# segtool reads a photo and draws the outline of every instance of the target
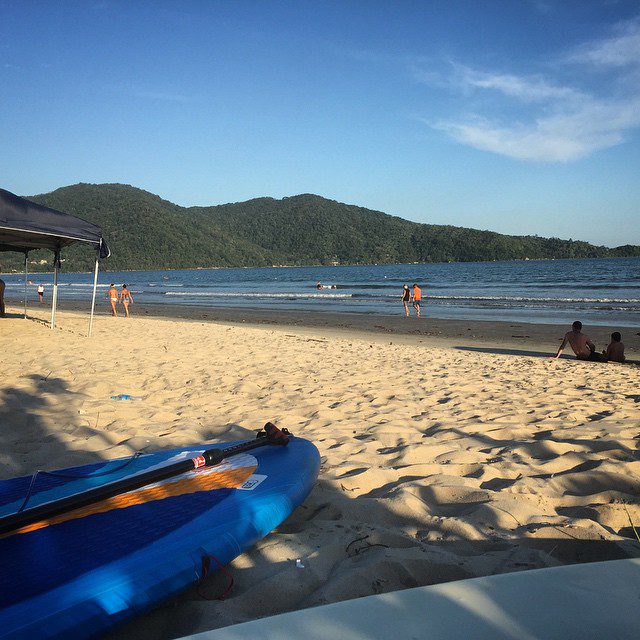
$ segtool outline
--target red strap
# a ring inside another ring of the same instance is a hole
[[[224,600],[228,596],[232,589],[234,584],[234,578],[228,569],[213,555],[202,556],[202,575],[198,583],[197,592],[204,600]],[[204,582],[210,573],[211,559],[212,559],[217,563],[219,570],[227,576],[229,580],[229,582],[222,594],[214,597],[206,596],[201,590]]]

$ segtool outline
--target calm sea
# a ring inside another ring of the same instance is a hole
[[[153,271],[100,273],[99,302],[104,303],[104,293],[110,282],[128,284],[138,304],[176,304],[206,307],[233,307],[283,309],[324,312],[352,312],[385,315],[397,315],[403,312],[400,297],[403,284],[419,283],[423,291],[424,315],[440,318],[487,319],[541,323],[568,323],[576,319],[592,325],[639,327],[640,323],[640,258],[526,261],[473,263],[223,269]],[[60,300],[90,300],[92,274],[64,273],[60,276]],[[23,275],[4,275],[7,298],[15,300],[22,298]],[[29,276],[34,284],[47,284],[47,297],[51,294],[52,274]],[[336,288],[316,290],[316,281]],[[30,297],[36,299],[35,287],[29,287]]]

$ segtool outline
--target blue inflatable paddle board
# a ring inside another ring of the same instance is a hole
[[[286,446],[250,446],[250,451],[236,453],[209,467],[202,462],[204,455],[239,444],[231,443],[183,448],[72,468],[49,474],[16,478],[0,482],[0,523],[13,522],[9,514],[35,512],[86,495],[129,481],[140,484],[141,478],[193,460],[192,470],[57,513],[0,533],[0,638],[92,638],[173,596],[202,578],[204,565],[225,565],[277,527],[306,498],[317,478],[321,459],[315,446],[303,438],[291,437]]]

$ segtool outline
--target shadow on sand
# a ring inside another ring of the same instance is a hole
[[[454,349],[464,351],[484,353],[499,355],[510,355],[527,357],[550,358],[554,358],[554,353],[549,352],[510,348],[490,347],[485,347],[465,346],[460,345],[454,347]],[[579,360],[569,354],[563,353],[559,359],[575,361],[578,362],[596,364],[618,366],[618,363],[609,363],[602,361],[591,361]],[[627,359],[622,366],[629,365],[639,365],[640,361]]]
[[[496,519],[486,518],[485,525],[496,530],[496,535],[489,539],[467,521],[469,538],[451,539],[451,531],[416,519],[401,517],[386,506],[387,500],[376,500],[367,495],[351,498],[330,483],[320,481],[308,499],[286,521],[264,540],[246,553],[240,567],[232,566],[233,588],[223,602],[217,598],[229,588],[229,576],[218,571],[197,588],[190,588],[183,594],[107,636],[111,640],[125,640],[129,638],[167,640],[256,619],[255,603],[259,602],[261,617],[360,597],[486,575],[493,575],[561,565],[614,560],[640,556],[640,545],[604,540],[580,540],[570,528],[554,527],[543,521],[521,525],[515,521],[508,537],[498,533],[504,526]],[[276,559],[272,550],[279,537],[285,539],[300,538],[293,554],[301,558],[303,569],[297,567],[295,558]],[[460,504],[439,503],[431,512],[444,518],[460,508]],[[341,520],[355,509],[369,516],[354,524],[352,516]],[[428,487],[421,487],[418,498],[427,502],[432,498]],[[480,501],[463,505],[470,514],[486,502]],[[485,570],[476,573],[469,566],[475,559]],[[486,606],[499,609],[486,592]],[[341,628],[341,637],[351,637],[349,626]],[[415,537],[404,534],[400,527],[417,531]],[[358,625],[354,623],[353,637],[358,637]],[[478,623],[486,618],[478,613]]]
[[[487,353],[499,355],[510,355],[531,357],[548,358],[552,357],[554,355],[549,352],[535,351],[529,350],[508,348],[490,347],[457,346],[456,346],[455,349],[457,350],[473,352]],[[566,359],[570,359],[570,357],[563,354],[561,358]]]
[[[68,466],[93,462],[103,459],[98,453],[71,449],[57,433],[80,435],[88,426],[78,413],[74,401],[76,394],[71,391],[66,380],[52,375],[48,370],[38,374],[31,373],[21,376],[25,386],[0,387],[0,450],[1,462],[0,473],[2,478],[32,473],[38,469],[51,469],[61,466]],[[52,419],[58,427],[53,431],[46,426]]]
[[[497,509],[486,508],[514,483],[494,482],[465,504],[438,499],[429,483],[415,484],[426,477],[407,475],[374,490],[356,496],[339,482],[321,479],[304,504],[272,534],[247,553],[239,568],[233,568],[235,587],[225,602],[207,601],[226,589],[228,577],[218,572],[203,584],[201,592],[191,587],[184,594],[108,636],[112,638],[175,638],[192,632],[220,627],[255,617],[255,599],[260,599],[260,612],[271,614],[372,594],[472,577],[566,564],[625,558],[638,555],[639,546],[631,540],[581,539],[575,529],[551,523],[542,515],[539,522],[520,523],[511,513],[512,525],[506,529]],[[64,466],[88,463],[104,459],[100,452],[71,449],[58,433],[70,434],[77,438],[101,436],[75,409],[74,394],[66,380],[46,373],[24,375],[25,385],[0,388],[0,446],[3,478]],[[563,439],[543,431],[530,440],[515,445],[542,447],[548,441],[580,444],[595,453],[615,448],[637,455],[616,441]],[[398,492],[408,487],[430,515],[428,521],[393,507]],[[566,478],[575,472],[574,495],[589,495],[586,478],[599,465],[587,464],[566,471]],[[480,433],[474,434],[487,448],[499,450],[513,441],[494,439]],[[578,511],[557,512],[561,516],[597,519],[597,510],[585,506]],[[275,556],[272,547],[278,540],[287,541],[287,553],[295,551],[291,559]],[[246,431],[239,426],[228,425],[230,439]],[[460,526],[457,536],[446,523],[455,517]],[[629,528],[609,533],[625,536],[633,535]],[[296,568],[295,557],[302,557],[305,569]],[[482,512],[482,527],[478,526],[478,514]],[[367,470],[350,471],[350,477]],[[105,451],[111,446],[105,438]],[[57,429],[46,427],[53,422]]]
[[[331,481],[321,479],[306,501],[268,537],[246,553],[232,569],[235,587],[223,603],[215,599],[227,589],[229,577],[218,572],[205,582],[109,636],[113,640],[161,638],[167,640],[256,618],[255,602],[259,602],[260,615],[271,615],[358,597],[474,577],[563,565],[640,557],[640,548],[632,525],[614,529],[601,520],[598,508],[609,509],[608,497],[599,505],[598,494],[606,488],[621,491],[623,503],[638,504],[637,496],[614,474],[602,473],[599,460],[588,460],[555,474],[531,474],[532,478],[560,477],[565,484],[564,496],[593,497],[587,506],[557,506],[554,512],[521,522],[501,501],[518,479],[494,478],[482,483],[462,501],[443,498],[424,475],[399,475],[395,480],[357,496],[339,478],[355,479],[368,468],[356,468]],[[427,437],[446,432],[479,439],[482,446],[499,457],[506,446],[530,449],[530,454],[544,461],[559,456],[553,445],[559,443],[586,447],[585,456],[617,449],[632,459],[639,459],[638,452],[609,437],[594,440],[556,436],[552,431],[540,432],[521,442],[491,438],[482,433],[471,434],[448,428],[430,428]],[[405,500],[414,500],[426,510],[423,518],[402,507]],[[598,527],[621,540],[593,537]],[[348,626],[341,630],[343,638],[351,635]],[[497,607],[486,593],[487,607]],[[301,559],[304,569],[296,567],[296,557]],[[591,519],[592,529],[583,523]],[[478,477],[473,471],[467,477]],[[280,541],[283,547],[275,552]]]
[[[40,318],[33,316],[27,313],[26,319],[24,313],[7,312],[3,318],[6,319],[18,319],[25,320],[39,324],[48,327],[52,326],[49,320],[44,320]]]

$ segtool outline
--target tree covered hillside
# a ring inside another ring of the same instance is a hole
[[[181,207],[135,187],[118,184],[78,184],[29,198],[35,201],[96,223],[102,227],[113,255],[102,266],[112,270],[205,267],[268,266],[276,264],[381,263],[501,260],[514,259],[608,257],[640,255],[640,247],[629,245],[613,249],[591,245],[585,242],[524,236],[512,236],[451,226],[420,224],[382,213],[308,194],[280,199],[261,198],[239,203],[207,207]],[[88,247],[76,246],[63,251],[64,270],[90,270],[95,256]],[[19,254],[0,253],[0,270],[21,269],[23,257]],[[49,260],[37,269],[51,270],[51,253],[31,252],[30,260]]]

